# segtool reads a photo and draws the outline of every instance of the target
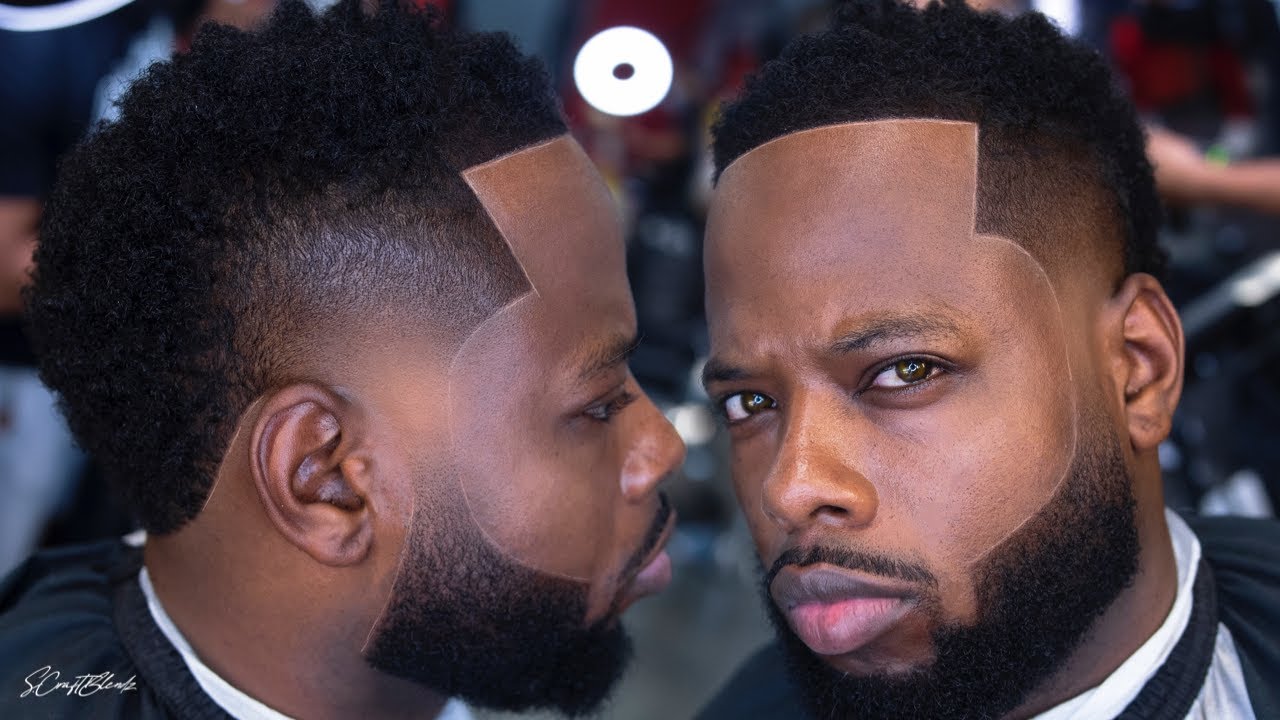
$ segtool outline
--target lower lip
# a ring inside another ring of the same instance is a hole
[[[641,598],[658,593],[667,587],[671,581],[673,573],[670,557],[665,550],[658,553],[634,576],[621,593],[617,611],[624,611]]]
[[[820,655],[835,656],[851,653],[870,643],[885,632],[911,609],[912,603],[902,597],[889,598],[853,598],[830,603],[807,603],[795,606],[786,612],[792,628],[811,650]]]
[[[631,594],[635,597],[642,597],[660,592],[668,586],[672,578],[672,562],[666,550],[660,552],[638,572],[631,584]]]

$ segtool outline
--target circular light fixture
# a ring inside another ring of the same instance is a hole
[[[588,40],[577,54],[573,69],[574,81],[581,96],[594,108],[604,113],[617,116],[633,116],[647,111],[658,105],[666,96],[672,84],[673,66],[671,56],[661,41],[651,33],[636,27],[618,26],[601,31]]]

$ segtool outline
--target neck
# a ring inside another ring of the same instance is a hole
[[[448,699],[420,685],[382,673],[365,663],[361,650],[378,611],[370,608],[370,590],[381,584],[363,579],[355,583],[340,574],[355,571],[323,567],[264,525],[253,522],[263,512],[255,506],[237,502],[227,483],[220,482],[215,496],[198,518],[171,535],[149,538],[144,551],[144,560],[160,603],[204,664],[234,687],[275,710],[293,717],[320,718],[376,717],[399,718],[434,718]]]
[[[1033,691],[1022,704],[1006,717],[1011,719],[1031,717],[1099,685],[1147,641],[1159,628],[1170,612],[1177,592],[1177,569],[1157,477],[1155,492],[1134,488],[1139,511],[1136,519],[1140,544],[1139,565],[1133,583],[1126,588],[1089,630],[1078,647],[1069,657],[1062,667]]]

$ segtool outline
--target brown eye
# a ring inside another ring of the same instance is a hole
[[[944,371],[936,363],[922,358],[905,358],[885,367],[881,370],[871,383],[872,387],[887,389],[895,389],[919,384],[931,379]]]
[[[732,395],[723,401],[724,413],[730,422],[738,421],[759,413],[776,407],[776,401],[767,395],[754,392],[745,392]]]
[[[906,359],[896,363],[894,367],[896,376],[905,383],[913,383],[918,382],[928,377],[932,369],[931,365],[919,359]]]

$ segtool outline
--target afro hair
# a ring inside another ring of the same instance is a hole
[[[931,118],[972,122],[979,127],[978,230],[1014,238],[1050,262],[1079,256],[1082,243],[1097,242],[1096,252],[1113,259],[1117,275],[1139,272],[1161,274],[1165,257],[1156,244],[1161,212],[1141,130],[1130,102],[1119,92],[1103,59],[1095,52],[1069,40],[1040,13],[1029,13],[1013,19],[971,9],[961,0],[943,0],[918,9],[895,0],[855,0],[842,5],[831,30],[798,38],[750,80],[741,96],[725,105],[713,130],[716,177],[739,156],[775,138],[801,130],[834,124],[900,118]]]
[[[190,52],[151,67],[121,101],[119,120],[99,127],[65,159],[43,218],[33,283],[27,295],[29,321],[44,381],[55,390],[77,440],[118,485],[148,532],[174,532],[202,509],[235,424],[253,397],[290,378],[291,365],[345,318],[389,317],[410,306],[449,331],[462,332],[528,288],[517,260],[459,174],[467,168],[567,131],[544,68],[499,34],[468,34],[444,29],[436,16],[385,1],[377,8],[346,0],[318,15],[299,0],[285,0],[262,29],[250,33],[216,25],[202,28]]]

